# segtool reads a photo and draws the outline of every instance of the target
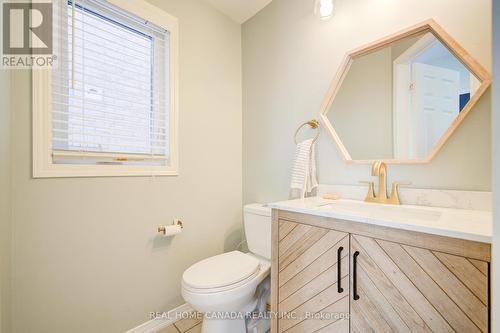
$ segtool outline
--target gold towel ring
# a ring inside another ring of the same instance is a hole
[[[294,140],[295,144],[298,144],[297,137],[297,136],[299,132],[303,127],[307,125],[311,127],[310,128],[314,129],[318,129],[317,130],[315,137],[313,139],[313,144],[318,139],[320,132],[319,123],[317,120],[313,119],[303,123],[299,126],[295,132],[294,136]]]

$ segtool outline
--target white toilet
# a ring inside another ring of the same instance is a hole
[[[202,333],[246,333],[244,313],[253,309],[257,301],[256,292],[257,286],[269,275],[271,254],[271,209],[260,204],[251,204],[244,207],[244,227],[249,250],[249,253],[234,251],[211,257],[203,260],[193,265],[184,272],[182,283],[182,294],[185,300],[196,310],[204,314],[204,318],[202,326]]]

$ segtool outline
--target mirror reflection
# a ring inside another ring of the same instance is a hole
[[[353,160],[381,160],[386,159],[408,160],[423,159],[427,157],[455,119],[465,107],[480,85],[480,81],[431,32],[398,41],[379,50],[354,59],[327,113],[328,118]]]

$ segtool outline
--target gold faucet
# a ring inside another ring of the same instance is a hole
[[[377,161],[373,163],[371,171],[372,176],[378,177],[378,194],[375,196],[374,185],[373,181],[367,182],[363,182],[368,184],[368,192],[364,202],[367,202],[401,205],[399,197],[398,192],[399,185],[408,184],[410,183],[393,182],[391,194],[388,198],[387,191],[387,168],[385,163],[381,161]]]

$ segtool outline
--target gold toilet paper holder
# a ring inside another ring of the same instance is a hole
[[[160,226],[158,226],[157,231],[157,232],[161,234],[166,235],[166,226],[164,225]],[[174,221],[173,225],[177,225],[183,228],[183,222],[179,219],[174,219]]]

